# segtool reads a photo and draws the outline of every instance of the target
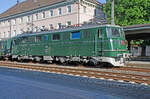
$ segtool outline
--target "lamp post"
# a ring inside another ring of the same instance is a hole
[[[111,8],[111,24],[114,25],[115,25],[114,18],[114,0],[111,0],[112,3]]]

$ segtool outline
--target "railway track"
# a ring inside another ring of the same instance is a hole
[[[143,68],[139,67],[121,67],[117,68],[111,68],[114,70],[122,70],[131,71],[144,72],[150,72],[150,68],[145,68],[141,67]]]
[[[123,82],[138,83],[146,85],[150,85],[150,76],[143,75],[137,74],[118,73],[118,72],[103,71],[84,68],[68,67],[57,66],[51,65],[53,66],[41,64],[20,63],[8,62],[5,61],[5,62],[0,61],[0,66],[4,67],[13,68],[29,70],[36,71],[46,72],[55,73],[71,75],[87,77],[100,79],[104,79],[111,80]],[[117,70],[121,70],[128,71],[126,70],[132,71],[149,72],[149,69],[139,68],[122,67],[118,68],[112,68],[113,71],[113,69]]]

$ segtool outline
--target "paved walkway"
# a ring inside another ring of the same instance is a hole
[[[122,83],[106,81],[104,80],[92,79],[80,77],[69,76],[56,74],[46,73],[36,72],[21,70],[14,69],[0,68],[0,99],[149,99],[150,95],[149,93],[150,91],[150,86],[138,85],[139,84],[134,85],[126,83]]]

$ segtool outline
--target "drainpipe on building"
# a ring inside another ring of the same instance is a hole
[[[12,31],[11,26],[11,20],[9,20],[10,28],[9,38],[11,38],[11,29]]]
[[[32,34],[33,32],[33,12],[32,14]]]

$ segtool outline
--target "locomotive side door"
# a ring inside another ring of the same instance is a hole
[[[98,42],[97,40],[98,44],[98,53],[99,51],[98,55],[101,56],[103,56],[103,52],[105,44],[103,43],[105,43],[104,40],[105,40],[104,36],[104,32],[105,32],[103,28],[98,28],[98,32],[97,30],[98,34]]]
[[[45,42],[44,45],[45,56],[50,56],[51,54],[50,46],[49,37],[50,39],[49,35],[45,35],[44,38],[45,39],[44,42]]]

